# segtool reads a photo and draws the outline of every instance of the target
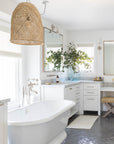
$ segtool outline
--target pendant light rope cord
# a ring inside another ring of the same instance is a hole
[[[30,0],[27,0],[25,1],[30,3]]]

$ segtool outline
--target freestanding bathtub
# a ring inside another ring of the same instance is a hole
[[[8,138],[9,144],[61,144],[64,140],[66,138],[66,134],[65,129],[67,125],[68,119],[70,114],[70,110],[75,104],[74,102],[66,100],[62,100],[64,101],[49,101],[39,102],[26,107],[9,112],[8,117]]]

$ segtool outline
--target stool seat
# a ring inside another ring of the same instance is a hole
[[[108,113],[107,111],[103,116],[104,117],[108,116],[111,112],[112,113],[114,114],[114,106],[110,104],[113,104],[114,102],[114,97],[102,97],[101,100],[102,104],[103,102],[104,104],[108,109]]]
[[[114,103],[114,97],[103,97],[101,100],[102,103]]]

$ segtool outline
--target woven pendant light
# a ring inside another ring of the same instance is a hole
[[[24,3],[20,3],[15,9],[12,16],[11,23],[11,37],[10,41],[13,43],[23,45],[43,45],[44,42],[43,29],[41,18],[41,17],[36,7],[32,4],[28,2],[22,2]]]

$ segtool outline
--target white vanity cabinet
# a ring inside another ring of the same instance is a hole
[[[7,104],[1,103],[0,101],[0,144],[7,144]]]
[[[40,99],[47,100],[59,100],[64,99],[64,85],[42,85],[41,90],[42,98]]]
[[[75,106],[71,109],[71,115],[69,116],[72,116],[77,113],[79,113],[79,108],[80,110],[79,106],[80,108],[80,84],[74,84],[76,85],[66,87],[65,90],[64,99],[71,100],[75,102]]]
[[[100,83],[98,82],[85,82],[81,81],[76,83],[63,85],[62,84],[48,85],[42,85],[42,99],[45,100],[60,100],[65,99],[74,101],[76,104],[71,110],[71,116],[75,114],[75,113],[84,114],[84,111],[98,111],[99,116],[100,114]]]
[[[98,111],[99,114],[100,111],[100,106],[99,108],[100,98],[100,89],[99,91],[100,87],[99,83],[84,83],[83,86],[84,87],[83,92],[84,105],[83,109],[85,110],[83,111]]]
[[[74,101],[76,104],[72,109],[71,112],[71,116],[74,115],[74,114],[79,112],[80,100],[80,82],[79,84],[75,84],[71,85],[71,84],[66,85],[62,84],[64,85],[59,84],[55,85],[42,85],[41,92],[42,90],[42,99],[45,100],[60,100],[65,99]]]

